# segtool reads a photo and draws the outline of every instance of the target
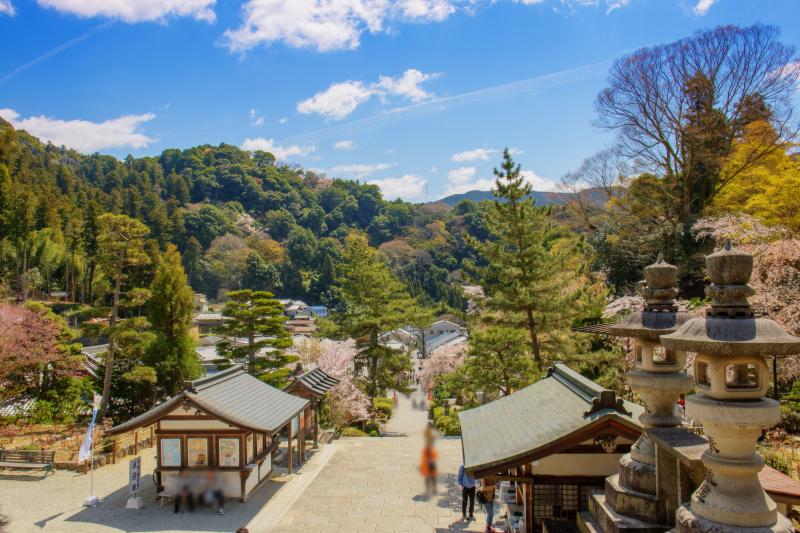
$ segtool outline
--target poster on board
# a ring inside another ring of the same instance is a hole
[[[218,441],[219,467],[240,467],[240,440],[237,438],[220,438]]]

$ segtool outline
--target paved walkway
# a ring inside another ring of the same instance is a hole
[[[339,448],[312,480],[290,508],[282,510],[280,520],[269,528],[260,529],[254,519],[250,531],[303,532],[418,532],[483,531],[484,514],[476,509],[477,521],[467,523],[461,520],[461,492],[456,483],[456,474],[461,461],[461,439],[438,439],[440,479],[436,495],[430,498],[425,496],[423,480],[418,471],[422,445],[422,434],[427,418],[426,408],[414,409],[413,403],[421,404],[424,396],[417,392],[410,397],[400,396],[397,409],[386,427],[387,436],[380,438],[351,438],[338,440]]]

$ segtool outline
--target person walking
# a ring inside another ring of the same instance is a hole
[[[462,520],[475,520],[474,515],[474,510],[476,490],[476,480],[466,473],[463,463],[459,468],[458,475],[458,483],[462,488]],[[467,515],[467,505],[469,501],[469,515]]]
[[[493,523],[494,513],[495,485],[487,480],[482,480],[480,489],[477,495],[478,501],[483,507],[486,513],[486,526],[485,533],[496,533],[492,526]]]
[[[432,424],[428,424],[425,429],[424,436],[424,445],[420,465],[420,472],[423,476],[425,480],[426,493],[429,497],[436,494],[436,483],[437,471],[436,462],[438,455],[434,447],[436,436],[435,430],[433,428]]]

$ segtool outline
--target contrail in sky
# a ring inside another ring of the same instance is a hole
[[[483,88],[455,95],[438,97],[422,102],[391,109],[362,118],[281,139],[281,143],[296,142],[334,135],[341,135],[356,129],[362,131],[382,126],[387,122],[402,118],[441,111],[455,106],[516,94],[527,93],[546,88],[559,86],[604,74],[611,63],[612,59],[602,61],[535,77]]]
[[[19,74],[28,69],[59,54],[65,50],[85,40],[96,32],[107,28],[113,24],[113,21],[108,21],[92,28],[83,34],[77,37],[65,42],[36,58],[18,67],[10,72],[0,79],[0,86]]]

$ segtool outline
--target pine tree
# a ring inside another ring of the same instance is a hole
[[[284,325],[286,318],[283,314],[283,305],[268,292],[245,289],[237,291],[232,291],[227,294],[229,301],[223,309],[224,322],[217,332],[227,338],[217,346],[219,354],[231,360],[246,360],[249,373],[270,384],[279,387],[283,385],[290,370],[287,365],[295,361],[297,357],[285,355],[284,349],[292,345],[291,338]],[[246,338],[246,344],[239,345],[237,339]]]
[[[202,373],[194,348],[194,340],[191,333],[194,294],[188,284],[179,253],[176,247],[170,244],[159,263],[150,290],[152,295],[149,301],[150,322],[157,337],[148,349],[145,360],[147,364],[156,370],[159,385],[166,395],[173,395],[180,389],[184,381],[196,378]]]
[[[112,303],[109,329],[114,330],[119,318],[120,298],[123,282],[126,278],[126,270],[132,266],[147,264],[150,260],[144,251],[144,240],[149,231],[145,225],[140,222],[125,215],[103,214],[98,219],[98,233],[97,240],[99,264],[108,278],[113,281]],[[105,371],[103,385],[103,396],[98,416],[102,419],[105,415],[110,399],[114,361],[115,341],[113,335],[109,339],[109,348],[106,354]]]
[[[490,395],[500,393],[505,396],[533,382],[536,370],[528,352],[527,341],[522,330],[498,326],[492,326],[482,330],[475,331],[470,339],[470,346],[465,362],[465,372],[471,388],[475,391],[481,390]]]
[[[494,169],[496,178],[493,193],[496,199],[486,213],[486,227],[491,237],[483,242],[472,241],[488,265],[480,270],[481,282],[488,296],[486,303],[489,313],[486,318],[502,325],[527,329],[531,353],[539,368],[543,368],[545,355],[552,356],[562,352],[562,336],[558,335],[559,330],[567,329],[586,309],[595,295],[588,272],[589,250],[583,239],[575,236],[567,229],[555,224],[549,215],[549,209],[535,206],[530,184],[526,182],[519,165],[515,164],[507,148],[504,152],[501,170]]]
[[[346,240],[341,263],[338,267],[337,292],[342,307],[335,317],[343,333],[357,340],[359,351],[355,363],[367,370],[366,394],[373,399],[389,387],[399,388],[403,385],[397,381],[398,374],[409,369],[410,361],[406,355],[381,344],[379,334],[413,323],[421,322],[420,315],[425,314],[415,299],[410,296],[404,285],[395,278],[388,267],[361,236],[349,235]]]

